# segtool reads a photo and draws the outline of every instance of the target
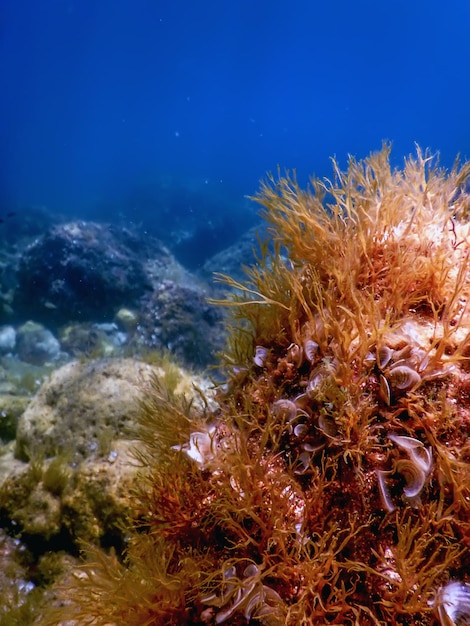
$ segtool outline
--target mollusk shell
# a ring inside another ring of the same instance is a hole
[[[304,343],[303,349],[304,349],[305,358],[312,364],[314,361],[319,349],[319,344],[314,341],[308,338]]]
[[[439,588],[432,604],[436,607],[441,626],[453,626],[470,624],[470,585],[457,581],[451,581],[444,586]]]
[[[257,345],[255,349],[255,354],[253,358],[254,363],[259,367],[264,367],[267,357],[268,353],[268,349],[267,348],[263,346]]]
[[[421,383],[421,376],[414,369],[402,364],[391,367],[389,371],[388,378],[391,385],[397,389],[401,390],[405,390],[416,387]]]

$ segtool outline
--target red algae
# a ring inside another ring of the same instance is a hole
[[[222,359],[227,379],[218,389],[217,408],[177,399],[154,379],[141,409],[142,479],[135,495],[136,527],[129,530],[129,546],[122,560],[95,551],[79,574],[65,584],[64,605],[45,614],[43,624],[144,625],[170,624],[359,625],[458,624],[468,617],[470,578],[470,464],[468,359],[470,355],[469,276],[469,163],[444,172],[430,155],[419,150],[395,171],[389,164],[390,148],[386,146],[363,161],[352,159],[344,173],[333,160],[334,180],[312,180],[309,188],[301,189],[293,175],[268,178],[256,198],[270,227],[271,245],[261,244],[259,263],[248,270],[245,284],[219,276],[233,291],[221,304],[230,308],[229,341]]]

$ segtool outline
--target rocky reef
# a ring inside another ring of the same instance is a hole
[[[131,500],[135,519],[128,531],[123,555],[91,548],[82,567],[64,577],[40,623],[130,626],[146,624],[380,625],[469,624],[470,617],[470,375],[469,253],[470,163],[443,172],[429,154],[419,151],[399,169],[391,169],[389,146],[359,162],[351,158],[346,172],[333,161],[333,180],[312,180],[309,189],[301,189],[293,175],[267,179],[257,197],[271,236],[244,281],[218,276],[233,291],[220,304],[229,308],[229,340],[221,361],[227,378],[217,387],[217,406],[176,395],[155,377],[150,380],[140,410],[140,479]]]
[[[55,368],[73,358],[137,355],[146,358],[154,352],[169,351],[187,367],[200,369],[214,364],[224,341],[221,310],[206,301],[213,290],[207,277],[198,277],[183,267],[160,241],[136,228],[129,229],[115,225],[80,220],[55,224],[35,238],[20,238],[15,245],[15,252],[0,260],[0,366],[10,370],[11,358],[38,367]]]

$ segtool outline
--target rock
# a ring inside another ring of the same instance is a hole
[[[76,554],[83,542],[116,547],[120,552],[126,539],[124,529],[130,522],[130,495],[135,486],[136,475],[142,468],[135,453],[143,444],[134,439],[139,408],[138,400],[143,396],[145,384],[155,375],[162,380],[175,395],[194,396],[194,406],[206,405],[193,385],[206,396],[209,408],[216,410],[209,381],[192,375],[180,369],[166,357],[162,357],[160,367],[129,359],[103,359],[86,363],[74,361],[55,371],[33,399],[20,420],[14,456],[12,444],[5,446],[0,455],[0,522],[22,538],[30,549],[63,550]]]
[[[135,486],[136,475],[139,469],[134,453],[139,445],[138,441],[113,441],[111,450],[106,458],[89,458],[82,463],[74,474],[69,487],[63,492],[62,499],[63,523],[74,544],[78,545],[83,542],[98,544],[105,538],[105,544],[120,544],[124,541],[123,529],[132,517],[130,494]]]
[[[111,442],[117,439],[129,440],[134,437],[139,408],[139,399],[142,395],[145,384],[153,375],[162,378],[171,377],[175,393],[189,395],[194,394],[193,384],[208,393],[208,381],[187,373],[172,363],[152,365],[129,358],[112,358],[87,361],[72,361],[53,372],[33,398],[19,419],[16,440],[16,457],[24,461],[36,458],[46,458],[61,455],[79,463],[88,458],[108,458]]]
[[[62,548],[74,552],[78,550],[80,542],[97,543],[104,539],[107,545],[123,543],[123,526],[130,521],[130,506],[129,495],[138,467],[133,451],[139,443],[134,441],[115,441],[111,458],[89,458],[77,466],[62,457],[56,457],[47,461],[36,460],[31,463],[23,463],[8,474],[0,484],[0,517],[5,525],[21,536],[27,545],[47,544],[52,541],[55,550]]]
[[[61,510],[60,499],[53,494],[49,492],[39,483],[28,493],[26,498],[17,503],[18,506],[10,512],[11,518],[17,527],[20,527],[25,535],[33,537],[41,537],[41,540],[48,542],[53,537],[59,535],[61,528]]]
[[[199,273],[204,280],[212,281],[214,272],[228,275],[237,280],[244,282],[246,278],[242,268],[252,266],[256,261],[256,253],[259,249],[259,239],[263,240],[267,238],[267,230],[264,223],[260,223],[247,231],[233,244],[207,259],[199,271]]]
[[[224,339],[223,316],[221,308],[207,303],[207,293],[197,287],[188,287],[166,280],[161,283],[147,299],[141,313],[141,319],[137,329],[135,341],[148,350],[167,349],[185,365],[190,367],[203,368],[215,362],[217,352],[222,348]]]
[[[66,323],[71,320],[82,321],[86,320],[99,321],[112,318],[116,310],[123,305],[132,306],[152,286],[143,266],[144,246],[139,244],[138,238],[126,230],[89,222],[80,221],[55,226],[31,245],[23,252],[18,269],[18,283],[14,305],[19,314],[50,324]]]
[[[53,372],[49,380],[45,382],[19,420],[16,451],[17,457],[27,461],[32,454],[50,457],[59,454],[67,454],[79,459],[100,454],[106,441],[113,438],[130,437],[138,411],[138,402],[139,388],[150,375],[161,371],[147,364],[130,359],[103,359],[89,362],[73,361]]]
[[[119,328],[127,332],[133,332],[136,328],[139,322],[139,316],[136,312],[126,308],[121,308],[116,314],[115,321]]]
[[[21,360],[39,366],[44,365],[58,360],[61,354],[60,344],[52,332],[41,325],[31,321],[28,321],[19,328],[17,332],[16,350],[17,354]]]
[[[84,357],[98,357],[106,355],[103,348],[106,338],[106,334],[93,327],[94,325],[89,322],[73,322],[62,327],[59,332],[59,338],[62,349],[75,358]]]
[[[16,396],[8,394],[0,394],[0,439],[4,441],[10,441],[15,439],[19,419],[31,400],[30,398],[23,396]]]
[[[35,585],[28,579],[29,573],[24,562],[24,547],[18,540],[8,535],[4,529],[0,529],[0,598],[1,602],[0,609],[0,618],[2,622],[7,623],[4,616],[8,610],[15,610],[26,602],[29,594],[33,589]],[[10,623],[14,623],[13,619]]]
[[[18,396],[30,396],[36,393],[36,392],[53,369],[57,368],[59,364],[57,362],[41,365],[34,365],[23,361],[12,355],[8,355],[0,358],[0,394],[8,394]]]
[[[0,487],[10,476],[19,475],[25,470],[25,463],[24,463],[14,457],[14,447],[15,449],[14,441],[12,441],[0,448]]]
[[[85,356],[91,358],[95,358],[117,356],[122,356],[122,350],[126,343],[128,338],[127,334],[119,330],[118,326],[114,323],[93,324],[88,322],[84,323],[77,323],[73,322],[60,329],[59,335],[62,348],[70,355],[77,358]]]
[[[0,327],[0,353],[5,354],[11,352],[15,349],[16,341],[16,332],[13,326],[8,325]]]

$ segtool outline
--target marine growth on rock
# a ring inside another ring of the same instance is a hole
[[[457,165],[450,171],[440,169],[435,159],[420,150],[399,169],[391,169],[387,145],[363,161],[350,158],[347,170],[342,172],[334,160],[332,180],[314,180],[303,190],[293,174],[269,177],[256,197],[268,222],[271,241],[262,244],[257,264],[248,270],[245,283],[218,276],[232,291],[222,303],[230,309],[228,345],[222,357],[227,381],[218,388],[217,407],[177,401],[154,379],[141,412],[141,436],[147,448],[142,460],[142,479],[135,497],[136,521],[124,559],[96,553],[67,587],[65,605],[44,623],[136,625],[171,624],[355,625],[470,624],[470,465],[469,164]]]

